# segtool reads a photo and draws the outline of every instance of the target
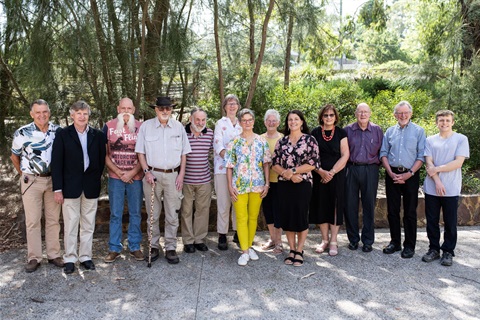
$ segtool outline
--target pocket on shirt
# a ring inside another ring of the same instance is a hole
[[[152,136],[154,135],[150,136],[146,135],[145,137],[145,141],[149,142],[153,142],[159,140],[159,136],[158,135]]]
[[[175,135],[170,137],[170,141],[172,141],[173,147],[173,148],[175,151],[179,151],[182,150],[183,143],[182,138],[182,136],[178,135],[179,136]]]

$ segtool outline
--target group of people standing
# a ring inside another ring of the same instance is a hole
[[[212,186],[209,158],[213,151],[213,177],[217,203],[218,250],[227,250],[230,215],[235,239],[242,251],[237,263],[242,266],[260,258],[252,247],[261,206],[271,238],[260,247],[279,255],[284,252],[281,236],[284,231],[290,248],[283,263],[297,267],[304,265],[304,247],[310,224],[320,225],[321,240],[314,252],[336,256],[338,252],[337,236],[344,218],[349,241],[348,248],[356,251],[362,241],[362,251],[371,252],[374,241],[374,213],[380,166],[385,167],[388,219],[392,241],[382,250],[387,255],[401,250],[401,258],[412,258],[415,252],[419,179],[418,170],[426,163],[427,176],[424,183],[427,230],[430,246],[422,261],[430,262],[440,258],[442,265],[451,266],[456,242],[457,207],[461,186],[461,168],[464,160],[469,157],[468,138],[453,131],[454,113],[448,110],[437,111],[436,120],[439,133],[426,139],[424,129],[411,122],[412,106],[404,100],[395,106],[394,115],[398,123],[383,134],[382,129],[370,121],[371,109],[366,103],[359,104],[355,111],[357,121],[343,128],[338,126],[340,118],[335,106],[328,104],[321,108],[318,115],[318,126],[311,131],[301,110],[291,110],[285,117],[283,134],[277,131],[282,119],[278,111],[271,109],[264,114],[265,134],[254,134],[255,114],[251,109],[241,109],[239,99],[234,95],[228,95],[221,104],[225,115],[216,122],[214,131],[206,127],[208,113],[198,108],[192,109],[188,124],[184,126],[172,117],[173,103],[169,97],[159,97],[151,107],[157,116],[142,123],[134,118],[135,108],[129,97],[121,99],[117,108],[118,116],[105,124],[102,131],[89,126],[90,106],[84,101],[75,102],[69,109],[73,124],[64,128],[51,123],[48,103],[40,99],[31,103],[30,112],[33,122],[18,129],[14,134],[11,159],[19,175],[26,218],[28,260],[24,270],[34,272],[42,260],[41,224],[42,208],[45,216],[45,237],[48,262],[63,268],[66,274],[74,273],[77,260],[86,271],[96,269],[92,259],[92,241],[102,174],[105,164],[109,174],[108,191],[111,211],[110,222],[109,253],[103,260],[110,264],[120,257],[124,246],[122,228],[125,200],[127,200],[129,223],[127,235],[129,253],[135,260],[143,261],[145,256],[141,249],[141,210],[143,197],[148,215],[147,223],[149,237],[148,262],[156,261],[161,254],[159,219],[163,206],[165,214],[164,251],[167,262],[173,264],[180,262],[176,250],[179,221],[185,253],[209,250],[205,242],[208,228]],[[60,255],[60,211],[64,222],[64,256]],[[440,209],[445,223],[444,243],[440,246]],[[405,237],[402,248],[400,214],[402,196]],[[361,235],[359,229],[359,204],[361,198],[363,217]],[[77,239],[80,231],[80,245],[77,253]]]

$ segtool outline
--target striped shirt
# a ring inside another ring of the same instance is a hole
[[[211,170],[209,164],[209,156],[210,152],[213,148],[213,142],[214,134],[212,130],[206,127],[197,138],[191,131],[190,124],[187,124],[185,128],[192,151],[186,156],[186,167],[184,180],[184,184],[188,184],[197,185],[209,183],[211,180]]]

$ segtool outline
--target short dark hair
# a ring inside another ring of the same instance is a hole
[[[334,125],[336,125],[339,121],[339,114],[334,105],[332,104],[325,104],[320,110],[318,116],[318,122],[321,126],[322,125],[324,124],[323,120],[323,116],[326,111],[331,110],[334,112],[335,116],[335,120]]]
[[[301,128],[301,132],[306,134],[310,134],[310,129],[309,131],[308,125],[303,114],[300,110],[290,110],[286,116],[285,120],[285,124],[284,135],[286,136],[290,134],[290,130],[288,126],[288,118],[290,114],[295,114],[302,120],[303,124]]]
[[[33,107],[33,105],[37,104],[38,105],[46,105],[49,109],[49,105],[45,100],[41,99],[38,99],[34,101],[30,104],[30,111],[32,111]]]

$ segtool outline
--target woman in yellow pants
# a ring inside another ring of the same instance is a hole
[[[238,114],[238,119],[242,128],[242,133],[231,141],[227,148],[227,152],[225,157],[227,170],[227,178],[229,191],[237,216],[237,230],[240,247],[243,252],[238,260],[238,264],[242,266],[246,266],[249,260],[258,260],[258,256],[255,251],[251,248],[256,231],[258,217],[262,200],[267,195],[269,186],[269,164],[271,161],[271,156],[268,145],[265,139],[253,132],[254,123],[255,119],[253,111],[249,109],[242,109]]]

